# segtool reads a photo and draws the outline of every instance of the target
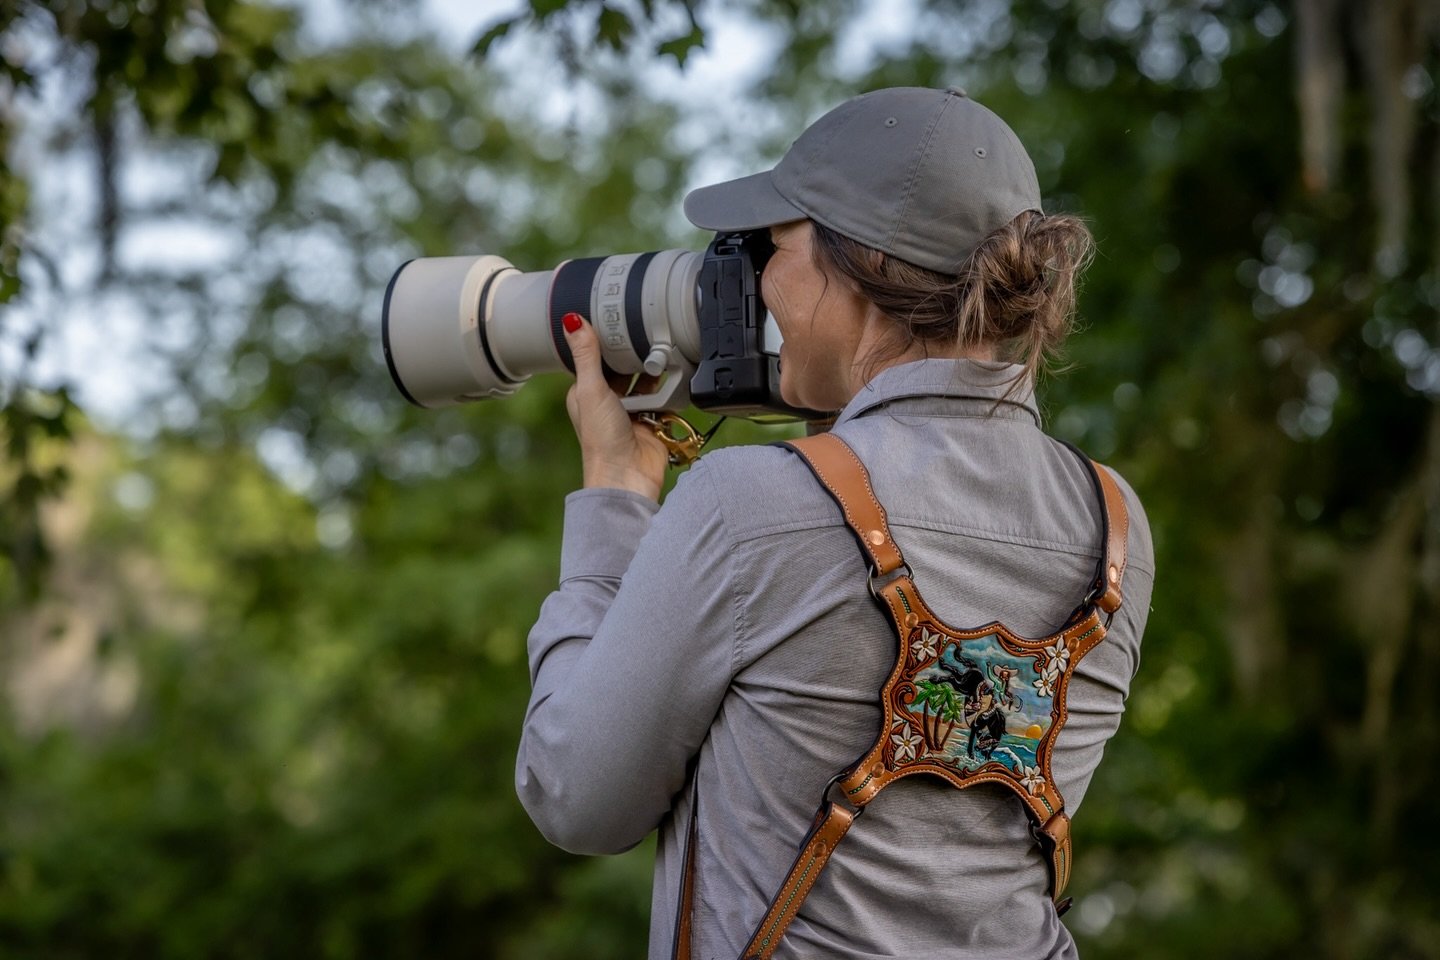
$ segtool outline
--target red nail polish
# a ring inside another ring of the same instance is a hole
[[[583,323],[583,319],[581,315],[571,311],[563,316],[562,321],[565,330],[569,333],[574,333],[578,331]]]

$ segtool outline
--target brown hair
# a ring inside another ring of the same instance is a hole
[[[859,243],[815,221],[811,254],[820,270],[852,283],[859,293],[896,322],[893,343],[886,354],[870,358],[873,363],[899,356],[918,344],[953,346],[964,349],[992,343],[999,359],[1023,365],[1010,389],[1015,390],[1023,380],[1052,369],[1058,349],[1073,326],[1077,279],[1093,256],[1094,242],[1086,223],[1076,216],[1026,211],[984,239],[958,266],[954,276],[922,268]]]

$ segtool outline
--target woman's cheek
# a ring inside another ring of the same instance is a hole
[[[773,282],[771,271],[767,269],[761,276],[760,290],[762,299],[766,308],[777,317],[777,324],[780,311],[780,298]]]
[[[794,354],[788,347],[782,344],[779,367],[780,373],[780,396],[783,401],[793,406],[802,406],[796,392],[796,367],[798,362],[794,358]],[[789,352],[790,356],[785,355]]]

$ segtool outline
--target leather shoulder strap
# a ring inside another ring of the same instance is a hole
[[[741,956],[742,960],[770,960],[837,845],[861,812],[834,803],[822,802],[808,834],[801,844],[795,860]]]
[[[903,555],[891,536],[886,513],[873,492],[868,472],[851,448],[836,436],[826,433],[786,442],[782,444],[800,455],[807,463],[826,490],[839,505],[847,523],[877,575],[888,575],[904,566]]]
[[[692,960],[692,927],[694,906],[695,859],[697,855],[699,810],[698,760],[691,772],[690,783],[690,821],[683,856],[681,887],[673,943],[672,960]]]
[[[1097,570],[1094,586],[1086,601],[1095,603],[1108,614],[1116,613],[1123,601],[1122,586],[1128,551],[1128,511],[1118,484],[1108,470],[1088,457],[1071,443],[1064,444],[1081,460],[1090,474],[1096,490],[1102,522],[1102,554]]]

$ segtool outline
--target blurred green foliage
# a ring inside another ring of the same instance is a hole
[[[674,216],[683,187],[707,153],[766,163],[817,113],[856,91],[880,85],[962,83],[1014,124],[1034,156],[1049,207],[1086,214],[1100,240],[1068,373],[1043,390],[1052,430],[1120,468],[1142,494],[1156,538],[1159,572],[1145,655],[1126,718],[1077,820],[1076,910],[1067,918],[1087,957],[1440,957],[1438,843],[1424,827],[1440,754],[1433,680],[1440,665],[1440,376],[1437,276],[1435,45],[1422,45],[1405,101],[1423,135],[1400,161],[1417,194],[1405,257],[1378,260],[1371,98],[1352,36],[1336,180],[1322,190],[1302,178],[1292,8],[1256,0],[1227,4],[1088,2],[920,3],[913,31],[859,66],[841,50],[863,4],[762,0],[724,7],[782,38],[747,98],[754,126],[676,136],[693,113],[644,81],[637,64],[689,62],[704,45],[720,4],[536,0],[481,32],[463,57],[408,27],[422,15],[411,4],[349,4],[356,30],[339,42],[306,40],[296,10],[255,2],[132,0],[1,3],[0,309],[50,300],[58,251],[31,200],[36,168],[68,151],[95,161],[97,290],[119,291],[154,317],[167,373],[123,436],[95,429],[58,384],[15,362],[0,383],[0,643],[8,684],[0,718],[0,957],[636,957],[647,935],[649,850],[588,862],[548,848],[514,801],[510,770],[527,691],[523,636],[557,573],[561,499],[580,476],[556,378],[502,402],[431,414],[401,409],[375,350],[372,316],[391,270],[409,256],[490,249],[532,269],[571,255],[700,243]],[[163,270],[121,257],[125,229],[183,214],[233,231],[242,254],[219,268]],[[142,153],[200,172],[204,193],[130,197],[119,172]],[[20,359],[42,349],[46,333],[0,317],[0,344]],[[37,117],[46,83],[79,91],[72,116]],[[558,122],[539,107],[549,91],[571,87],[577,99]],[[774,433],[728,423],[723,442],[754,442]],[[50,133],[18,155],[23,120]]]

